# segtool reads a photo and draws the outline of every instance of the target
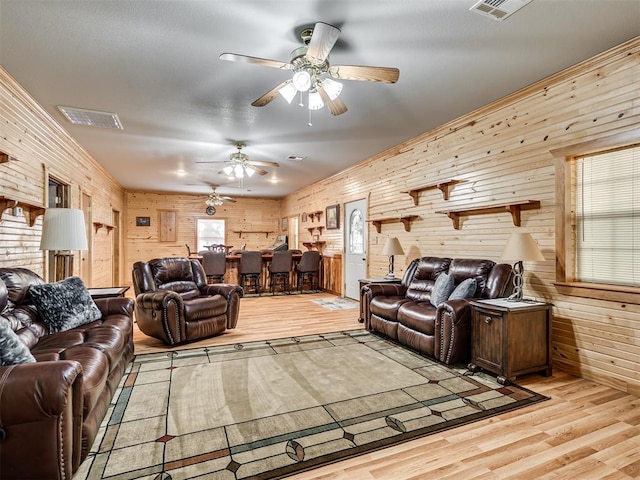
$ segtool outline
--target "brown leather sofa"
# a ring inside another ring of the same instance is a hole
[[[208,284],[204,269],[198,260],[182,258],[161,258],[143,262],[136,262],[133,266],[132,276],[136,298],[136,318],[139,329],[145,334],[163,341],[166,345],[175,345],[221,334],[227,329],[234,329],[238,321],[240,299],[243,295],[243,289],[237,285],[225,284]]]
[[[69,330],[50,334],[38,314],[28,292],[30,286],[46,283],[36,274],[24,268],[0,268],[0,320],[8,323],[21,341],[28,346],[36,362],[0,366],[0,479],[70,479],[88,453],[127,365],[134,356],[133,333],[133,300],[129,298],[111,298],[94,300],[103,318]]]
[[[363,285],[361,293],[361,307],[366,329],[382,334],[403,345],[448,364],[464,362],[470,360],[471,340],[471,324],[469,299],[446,300],[435,307],[431,302],[431,295],[437,277],[446,272],[453,277],[456,286],[467,278],[475,278],[476,292],[472,297],[485,299],[502,297],[508,294],[511,288],[511,279],[512,267],[506,264],[497,264],[491,260],[424,257],[411,261],[400,284],[384,283]]]

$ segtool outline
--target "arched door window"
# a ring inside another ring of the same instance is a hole
[[[364,220],[361,211],[356,209],[351,214],[349,224],[349,252],[355,254],[364,254]]]

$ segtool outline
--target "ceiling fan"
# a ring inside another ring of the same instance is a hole
[[[266,175],[268,171],[260,167],[279,167],[279,164],[275,162],[257,161],[252,161],[247,154],[243,153],[244,144],[239,142],[235,144],[237,152],[230,154],[229,160],[224,161],[229,164],[223,168],[220,173],[224,174],[230,177],[241,179],[245,177],[245,176],[250,177],[257,173],[260,175]],[[195,163],[220,163],[213,161],[198,161]]]
[[[252,105],[258,107],[265,106],[280,94],[290,103],[298,92],[308,92],[308,109],[313,110],[319,109],[326,105],[332,115],[336,116],[347,112],[347,107],[338,97],[342,89],[342,84],[332,79],[337,79],[395,83],[399,77],[398,68],[367,66],[353,66],[349,65],[333,66],[329,64],[329,54],[340,36],[340,28],[319,21],[314,26],[305,28],[300,33],[304,46],[291,51],[289,63],[255,57],[230,53],[221,54],[219,59],[237,62],[250,63],[293,71],[293,76],[255,100]]]
[[[231,197],[221,195],[216,192],[216,186],[212,186],[212,191],[209,195],[205,203],[207,207],[205,211],[208,215],[215,215],[216,211],[215,207],[223,205],[226,202],[230,202],[234,203],[237,201]]]

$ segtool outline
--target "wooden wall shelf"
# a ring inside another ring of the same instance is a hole
[[[303,246],[305,246],[308,250],[312,250],[316,249],[320,251],[321,251],[326,244],[326,242],[324,241],[319,241],[315,242],[303,242]]]
[[[113,225],[101,222],[93,222],[93,224],[96,234],[100,228],[106,228],[107,232],[108,233],[112,231],[114,227]]]
[[[419,195],[421,192],[433,189],[437,189],[441,190],[444,200],[449,200],[450,193],[454,186],[460,183],[466,182],[466,180],[457,180],[454,179],[445,181],[419,187],[414,188],[410,190],[401,192],[409,194],[412,198],[415,206],[419,205]]]
[[[6,163],[10,161],[15,161],[16,159],[8,154],[4,152],[0,151],[0,164],[2,163]]]
[[[489,206],[485,206],[444,211],[437,211],[434,213],[445,214],[452,219],[454,228],[456,229],[460,229],[460,216],[466,216],[499,213],[506,212],[511,213],[514,226],[521,226],[521,211],[526,210],[540,209],[540,201],[534,200],[527,200],[527,201]]]
[[[314,231],[318,230],[319,234],[322,235],[322,232],[325,227],[323,226],[318,226],[314,227],[308,227],[307,229],[311,235]]]
[[[403,223],[405,231],[410,232],[411,226],[411,222],[415,220],[420,217],[417,215],[406,215],[408,216],[394,217],[366,220],[371,223],[375,226],[377,233],[381,233],[381,225],[388,223]]]
[[[26,220],[29,226],[33,227],[38,216],[43,215],[46,209],[44,206],[38,205],[9,198],[0,195],[0,219],[5,211],[10,208],[21,207]]]
[[[317,219],[319,221],[321,216],[323,212],[321,211],[313,211],[315,212],[310,212],[307,214],[313,223],[314,221],[314,219]]]
[[[241,238],[243,234],[258,233],[264,233],[266,237],[270,236],[268,235],[276,232],[272,231],[254,230],[234,230],[231,232],[239,234],[239,238]]]

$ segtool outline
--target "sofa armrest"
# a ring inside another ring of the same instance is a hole
[[[82,366],[76,361],[59,360],[0,367],[0,473],[8,478],[70,478],[80,463],[82,440]],[[34,461],[33,452],[37,452],[37,461]]]
[[[234,294],[240,296],[238,297],[243,297],[244,292],[241,286],[231,284],[227,284],[222,283],[218,284],[208,284],[201,288],[200,291],[202,295],[214,295],[218,294],[224,296],[229,302]]]
[[[227,311],[227,323],[226,328],[231,329],[236,327],[239,315],[240,301],[244,294],[243,288],[237,285],[231,284],[208,284],[200,290],[203,295],[213,295],[218,294],[224,296],[228,304]]]
[[[361,288],[365,289],[369,289],[370,294],[366,295],[370,298],[377,296],[403,296],[406,294],[407,288],[399,283],[368,283]]]
[[[455,300],[448,300],[439,305],[437,309],[434,331],[435,340],[434,351],[435,358],[447,364],[457,363],[466,361],[470,358],[471,350],[471,319],[469,302],[473,299],[459,299]]]
[[[104,317],[111,315],[124,315],[129,317],[133,317],[133,312],[135,303],[133,299],[122,297],[112,297],[110,298],[106,298],[96,299],[95,302]]]
[[[184,309],[184,304],[181,296],[176,292],[169,290],[160,290],[138,294],[135,303],[136,321],[141,331],[147,335],[161,340],[170,346],[184,341],[186,338],[185,326],[182,320]]]
[[[370,283],[362,286],[360,293],[360,321],[363,322],[366,329],[371,331],[371,315],[370,304],[374,297],[379,296],[404,296],[407,290],[407,288],[401,284],[389,283]]]

